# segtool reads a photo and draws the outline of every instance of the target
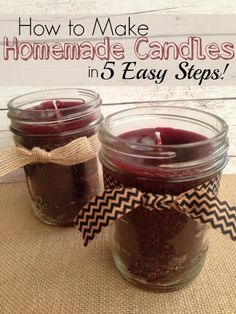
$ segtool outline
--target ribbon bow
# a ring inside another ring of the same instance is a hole
[[[72,141],[64,146],[55,149],[49,152],[41,148],[35,147],[31,150],[22,147],[18,147],[6,149],[0,151],[0,177],[5,175],[15,170],[28,164],[37,163],[54,163],[67,166],[73,165],[85,162],[95,157],[100,147],[100,143],[96,134],[88,138],[86,137],[81,137]]]
[[[143,192],[135,188],[122,186],[106,173],[104,175],[105,191],[101,194],[94,197],[78,214],[75,220],[75,224],[82,233],[85,247],[99,233],[112,222],[120,218],[140,206],[147,208],[147,210],[158,210],[173,209],[181,212],[195,220],[199,221],[221,231],[224,235],[229,235],[232,240],[236,240],[236,208],[231,206],[225,201],[220,201],[217,197],[219,187],[220,175],[205,183],[176,196],[168,194],[162,195]]]

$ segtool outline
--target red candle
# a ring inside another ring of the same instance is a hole
[[[100,106],[101,101],[98,95],[91,91],[83,90],[64,89],[60,90],[53,90],[38,92],[18,97],[9,103],[9,116],[11,120],[11,129],[14,134],[14,138],[17,146],[22,146],[28,149],[35,147],[39,147],[48,151],[63,146],[80,137],[84,136],[89,137],[96,134],[98,126],[101,120]],[[67,166],[51,163],[38,163],[27,165],[24,168],[35,214],[44,222],[55,225],[64,226],[73,225],[73,220],[78,210],[84,206],[92,196],[100,192],[97,157],[90,160],[73,166]]]
[[[201,184],[218,175],[226,163],[226,151],[227,143],[226,138],[227,128],[221,119],[200,111],[178,108],[178,115],[174,115],[176,108],[166,107],[158,108],[149,107],[128,110],[118,113],[107,118],[102,124],[100,135],[102,146],[100,157],[105,175],[125,186],[135,188],[148,193],[177,195]],[[128,280],[138,286],[155,290],[165,291],[178,289],[193,280],[203,267],[208,246],[205,226],[173,208],[161,210],[151,210],[141,205],[113,224],[112,243],[112,250],[115,263],[122,275]],[[210,121],[213,126],[208,126]]]

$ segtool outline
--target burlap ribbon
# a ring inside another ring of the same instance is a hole
[[[73,165],[85,162],[95,157],[97,153],[100,148],[100,143],[98,139],[97,134],[96,134],[88,138],[86,137],[80,137],[65,145],[48,152],[42,148],[36,147],[30,150],[22,147],[18,147],[6,149],[0,151],[0,177],[1,177],[19,168],[29,164],[36,163],[54,163],[67,166]]]
[[[232,240],[236,240],[236,207],[230,205],[225,201],[221,201],[217,196],[219,187],[220,175],[207,182],[176,196],[169,194],[159,195],[161,194],[146,193],[141,191],[136,188],[124,186],[110,176],[105,171],[104,175],[105,191],[101,194],[94,197],[78,214],[75,220],[75,225],[82,233],[85,246],[98,234],[111,223],[125,215],[140,206],[144,207],[148,210],[160,210],[171,209],[179,211],[191,218],[221,231],[223,235],[228,235]]]

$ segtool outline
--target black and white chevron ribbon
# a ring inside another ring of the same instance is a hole
[[[94,197],[78,214],[75,220],[75,225],[82,233],[85,246],[99,233],[112,222],[120,218],[136,208],[143,205],[148,210],[161,210],[173,208],[184,213],[189,217],[201,222],[221,231],[223,235],[228,235],[232,240],[236,240],[236,207],[231,206],[225,201],[219,200],[217,196],[219,187],[220,176],[215,177],[214,179],[187,191],[176,196],[168,194],[162,195],[149,193],[145,193],[135,188],[123,186],[106,173],[104,175],[105,191],[99,195]]]

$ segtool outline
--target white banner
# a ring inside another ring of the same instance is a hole
[[[134,85],[173,86],[177,85],[190,86],[194,85],[199,86],[213,85],[217,86],[236,85],[236,15],[164,15],[150,14],[117,16],[80,16],[76,15],[68,16],[5,16],[0,16],[0,85]]]

